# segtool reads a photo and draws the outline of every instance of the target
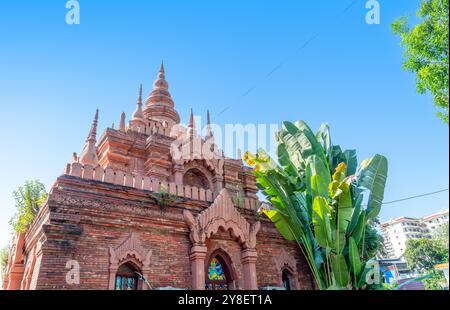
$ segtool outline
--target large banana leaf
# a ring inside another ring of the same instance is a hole
[[[348,286],[350,279],[349,272],[345,258],[342,254],[340,254],[335,256],[332,260],[332,264],[331,264],[335,281],[338,286],[342,288],[346,288]]]
[[[352,235],[352,236],[357,245],[360,241],[363,235],[364,229],[365,226],[367,222],[366,219],[366,213],[364,212],[360,212],[357,223],[353,232]]]
[[[388,165],[387,160],[384,156],[378,154],[373,157],[365,160],[361,162],[358,172],[358,185],[370,191],[370,194],[366,211],[367,216],[367,220],[376,218],[375,217],[379,214],[384,196],[384,192],[386,181],[388,169]]]
[[[290,156],[290,153],[288,152],[284,143],[280,143],[278,146],[277,151],[278,158],[280,165],[284,167],[287,176],[292,183],[297,185],[298,189],[302,187],[303,180],[302,180],[304,176],[301,173],[302,170],[300,168],[302,164],[298,159],[298,158],[294,156]]]
[[[278,210],[274,210],[273,209],[268,211],[264,210],[264,212],[267,216],[275,225],[278,230],[285,239],[291,241],[295,240],[295,237],[292,232],[290,226],[290,224],[285,215],[281,214]]]
[[[330,220],[329,215],[330,210],[328,205],[326,199],[322,197],[315,197],[313,204],[313,216],[312,220],[314,227],[315,236],[319,246],[326,248],[330,248],[332,245],[332,233]]]
[[[339,187],[341,193],[340,193],[338,197],[337,212],[336,239],[336,252],[340,254],[343,251],[346,244],[346,232],[352,216],[352,202],[349,185],[346,182],[342,182]]]
[[[347,150],[343,152],[344,158],[344,162],[346,163],[347,167],[347,176],[355,174],[357,169],[357,159],[356,150]]]
[[[329,124],[322,124],[316,134],[316,139],[321,145],[327,156],[330,153],[331,149],[331,140],[330,129],[328,125]]]
[[[328,125],[322,125],[315,135],[305,122],[300,121],[295,123],[284,122],[281,130],[277,133],[278,147],[277,153],[279,165],[263,150],[259,150],[256,155],[246,154],[244,158],[249,165],[253,165],[258,187],[272,204],[271,210],[264,212],[273,222],[284,238],[296,241],[304,253],[318,287],[322,289],[331,287],[348,288],[350,280],[354,288],[362,287],[367,267],[363,271],[358,249],[362,239],[367,221],[377,216],[381,206],[387,172],[387,160],[379,155],[362,162],[357,171],[356,150],[342,151],[340,147],[332,145]],[[361,208],[364,194],[369,194],[368,205],[366,209]],[[350,264],[350,270],[346,264]]]
[[[345,158],[340,146],[338,145],[332,145],[330,149],[330,151],[328,155],[328,160],[331,173],[334,173],[337,167],[340,163],[345,161]]]
[[[287,151],[292,151],[296,153],[300,152],[300,156],[305,164],[308,159],[310,155],[315,155],[328,166],[326,162],[326,158],[325,151],[322,146],[317,140],[315,135],[309,127],[303,121],[299,121],[294,124],[287,122],[282,123],[285,130],[282,134],[278,135],[287,146]]]
[[[316,155],[313,155],[308,158],[307,167],[307,171],[306,175],[310,178],[310,188],[311,192],[310,193],[313,198],[317,196],[326,197],[328,196],[328,187],[331,182],[331,178],[329,170],[322,160]]]
[[[357,283],[357,280],[361,271],[361,263],[358,248],[356,243],[352,236],[349,239],[349,260],[354,279],[354,283]]]

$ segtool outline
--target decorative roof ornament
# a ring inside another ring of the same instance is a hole
[[[93,166],[97,166],[98,164],[98,158],[96,144],[96,138],[98,119],[99,111],[97,108],[88,136],[86,140],[86,142],[82,151],[79,158],[79,162],[82,164],[88,164]]]
[[[207,122],[206,133],[206,137],[208,138],[213,136],[211,128],[211,126],[210,113],[208,109],[207,111]]]
[[[125,131],[125,122],[126,116],[125,112],[122,112],[120,119],[119,128],[120,131]]]
[[[178,112],[174,108],[174,102],[169,92],[169,86],[165,78],[165,70],[164,65],[162,62],[156,79],[153,84],[153,88],[148,97],[145,101],[143,109],[144,120],[153,120],[161,123],[165,120],[167,123],[167,127],[171,128],[175,125],[180,123],[180,118]]]
[[[138,99],[137,100],[137,106],[135,111],[133,114],[132,120],[144,120],[144,116],[142,108],[142,83],[140,83]]]
[[[168,83],[165,78],[165,72],[164,65],[162,62],[156,79],[153,84],[153,89],[148,97],[145,102],[146,106],[154,104],[161,105],[167,105],[173,108],[174,104],[171,96],[169,92],[169,87]]]
[[[190,116],[189,123],[188,127],[192,129],[195,129],[195,123],[193,114],[193,110],[191,107]]]

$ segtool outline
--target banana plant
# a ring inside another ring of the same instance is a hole
[[[257,154],[246,153],[244,159],[252,168],[259,188],[270,203],[270,207],[263,210],[285,239],[297,242],[307,261],[318,289],[359,289],[364,287],[366,274],[370,269],[362,259],[364,248],[364,233],[369,220],[376,218],[381,209],[388,167],[386,158],[378,154],[371,158],[365,160],[358,166],[355,150],[343,150],[337,145],[332,145],[330,131],[327,124],[323,124],[315,134],[304,121],[299,121],[295,123],[285,122],[276,136],[278,144],[277,152],[278,162],[274,160],[263,150],[258,150]]]

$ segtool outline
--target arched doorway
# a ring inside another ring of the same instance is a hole
[[[208,179],[203,172],[196,168],[191,168],[184,174],[183,179],[183,184],[186,185],[193,187],[201,188],[206,190],[211,189],[210,187],[210,183]]]
[[[293,290],[293,276],[291,272],[287,269],[283,269],[282,274],[282,287],[283,287],[287,290]]]
[[[115,278],[115,290],[137,290],[140,285],[138,275],[136,272],[139,272],[139,270],[132,262],[128,262],[121,265],[118,269]]]
[[[220,251],[216,251],[211,255],[206,267],[205,280],[205,290],[223,290],[234,289],[234,277],[231,271],[231,262],[228,256]]]

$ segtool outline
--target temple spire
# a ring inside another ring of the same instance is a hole
[[[159,73],[165,74],[164,63],[162,59],[161,63]]]
[[[207,120],[206,135],[207,137],[211,137],[212,135],[211,126],[210,113],[208,109],[207,112]]]
[[[87,138],[86,142],[89,141],[93,141],[95,144],[96,140],[96,137],[98,121],[99,109],[96,109],[96,111],[94,117],[89,134]]]
[[[142,107],[142,83],[140,83],[138,99],[137,100],[137,106],[135,111],[133,114],[132,120],[138,120],[136,119],[143,120],[144,120],[144,117]]]
[[[141,105],[142,105],[142,83],[140,83],[139,90],[138,100],[137,103]]]
[[[191,107],[190,116],[189,123],[188,127],[194,129],[195,129],[195,125],[193,111]]]
[[[161,122],[166,121],[169,128],[176,124],[179,124],[180,118],[177,112],[174,108],[174,102],[169,91],[169,85],[166,80],[165,71],[165,67],[163,62],[161,62],[157,77],[153,84],[153,87],[149,95],[145,101],[143,105],[143,111],[144,119],[148,120],[153,120]]]
[[[89,133],[82,151],[79,158],[79,162],[83,164],[87,164],[95,166],[99,165],[98,164],[98,159],[96,145],[96,138],[98,119],[99,111],[97,108]]]
[[[120,119],[119,126],[119,130],[121,131],[125,131],[125,120],[126,116],[125,112],[122,112]]]

